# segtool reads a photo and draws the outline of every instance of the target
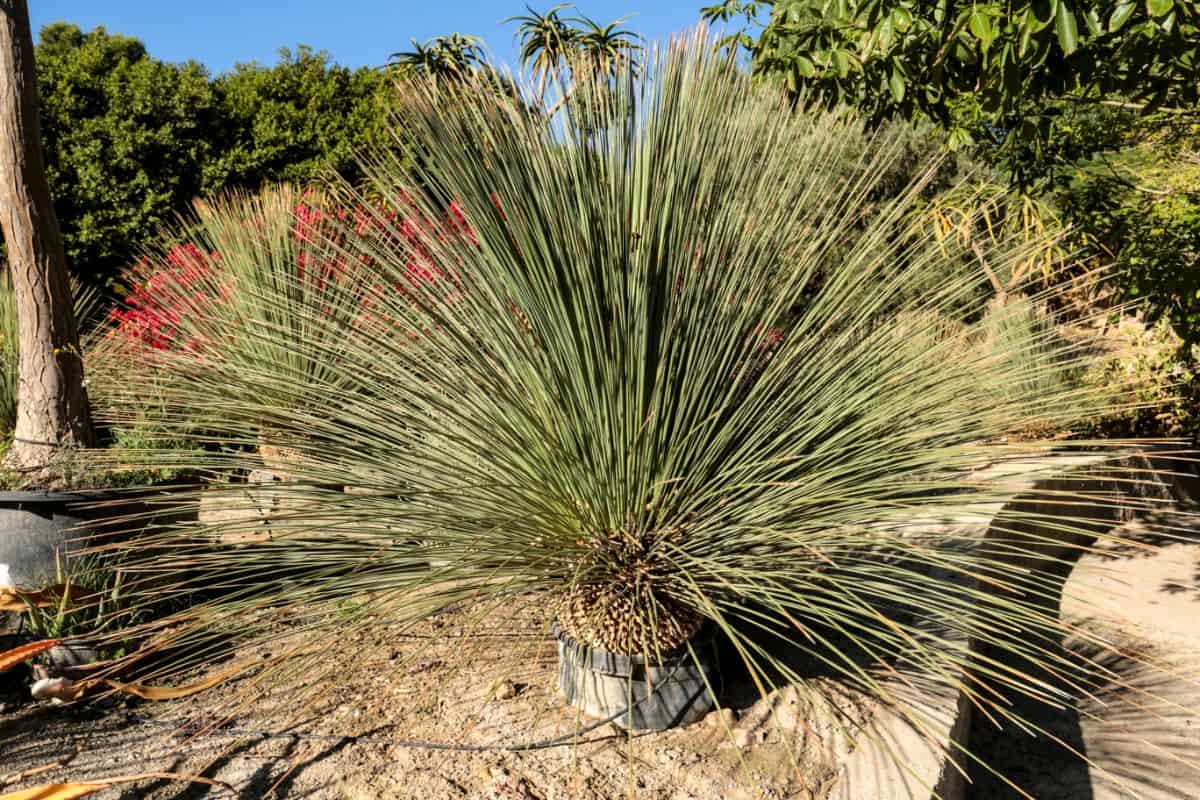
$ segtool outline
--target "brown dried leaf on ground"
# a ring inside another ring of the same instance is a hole
[[[197,776],[151,772],[96,781],[49,784],[30,788],[0,795],[0,800],[72,800],[90,795],[96,792],[116,785],[154,779],[202,783],[232,792],[232,787],[220,782]]]
[[[60,644],[62,640],[56,639],[49,639],[32,642],[4,652],[0,654],[0,672],[4,672],[27,660]]]

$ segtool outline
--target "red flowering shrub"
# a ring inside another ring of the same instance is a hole
[[[477,243],[459,205],[453,203],[442,221],[431,221],[414,212],[402,217],[395,210],[366,208],[330,209],[305,201],[295,205],[293,224],[295,283],[319,298],[337,282],[343,290],[348,279],[358,282],[349,288],[359,296],[363,326],[379,326],[380,301],[390,292],[409,295],[419,286],[446,279],[458,286],[451,270],[437,263],[431,247],[434,240],[444,245],[461,240]],[[127,272],[124,301],[110,313],[111,335],[145,350],[198,350],[203,343],[195,333],[206,326],[196,323],[207,315],[221,318],[215,306],[227,301],[231,289],[221,274],[219,252],[207,252],[192,241],[171,247],[160,264],[144,259]],[[405,254],[404,280],[385,281],[369,254],[352,255],[351,232],[360,239],[373,239],[375,246]]]
[[[211,265],[219,256],[215,253],[206,253],[191,242],[170,248],[161,266],[144,261],[136,265],[126,278],[127,289],[122,303],[109,313],[114,335],[148,348],[161,350],[177,347],[192,348],[196,343],[181,340],[181,323],[190,316],[203,313],[206,305],[220,300],[205,289],[210,287]]]
[[[448,263],[448,254],[479,244],[460,204],[452,202],[442,219],[431,220],[419,213],[409,198],[401,195],[397,205],[408,213],[380,207],[330,208],[306,197],[292,208],[291,230],[295,285],[308,294],[309,308],[354,307],[352,328],[368,336],[401,335],[412,343],[432,334],[436,327],[426,310],[426,303],[452,304],[462,287],[458,264]],[[221,270],[221,255],[190,242],[172,247],[161,262],[142,261],[127,276],[128,289],[123,304],[111,311],[113,345],[135,345],[136,355],[151,356],[157,351],[202,353],[215,337],[236,335],[236,326],[229,324],[238,314],[226,314],[217,306],[228,301],[233,291]],[[746,334],[752,346],[745,366],[732,377],[760,372],[785,338],[782,328],[761,324]],[[509,310],[527,333],[532,333],[532,323],[517,304],[509,302]],[[402,265],[402,269],[381,270],[374,260],[382,253],[389,263]],[[351,292],[352,304],[341,294],[336,301],[333,292]],[[492,203],[504,217],[499,198],[492,195]]]

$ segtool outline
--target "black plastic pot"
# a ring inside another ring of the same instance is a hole
[[[170,497],[168,492],[152,489],[142,489],[134,491],[101,490],[69,492],[17,491],[0,492],[0,586],[35,588],[54,583],[57,578],[59,560],[87,546],[109,539],[123,538],[161,526],[189,512],[177,503],[162,502]]]
[[[602,719],[609,718],[623,728],[636,731],[663,730],[698,721],[714,708],[714,693],[721,690],[720,670],[714,632],[709,625],[690,642],[691,649],[685,646],[664,653],[657,659],[605,651],[583,646],[572,639],[555,624],[553,630],[557,640],[559,660],[559,685],[569,703],[590,716]]]

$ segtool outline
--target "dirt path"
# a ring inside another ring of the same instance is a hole
[[[360,638],[324,655],[312,668],[325,668],[317,695],[282,686],[257,690],[249,680],[227,685],[188,700],[101,709],[24,703],[0,715],[0,774],[19,773],[76,753],[70,763],[11,786],[17,788],[63,779],[94,779],[151,770],[201,775],[228,783],[240,798],[456,798],[613,800],[631,796],[653,800],[706,800],[710,798],[811,798],[820,788],[793,766],[792,748],[763,734],[738,749],[715,714],[706,722],[681,730],[631,737],[609,724],[573,740],[581,722],[557,692],[553,643],[543,638],[513,635],[503,631],[461,637],[452,617],[437,621],[439,638]],[[149,782],[98,797],[192,798],[221,795],[205,787]],[[230,723],[203,735],[192,735],[198,726],[221,720],[221,705],[253,688],[253,701]],[[417,741],[496,748],[478,751],[445,751],[383,743],[379,740]],[[565,745],[528,752],[506,751],[507,746],[566,737]],[[261,737],[258,733],[289,731],[302,732],[306,737]]]
[[[393,798],[497,800],[716,800],[810,800],[826,796],[839,764],[823,759],[821,742],[811,740],[804,704],[774,710],[800,718],[791,740],[755,717],[757,705],[742,697],[735,717],[716,715],[686,729],[631,737],[608,724],[574,739],[581,722],[557,693],[553,640],[530,632],[538,625],[515,609],[481,631],[468,613],[445,615],[403,632],[371,627],[322,651],[295,683],[261,685],[245,678],[183,701],[97,707],[56,706],[0,697],[0,777],[42,767],[70,755],[70,763],[0,788],[5,791],[57,780],[96,779],[151,770],[203,775],[233,786],[233,794],[156,780],[99,794],[109,798],[277,797],[358,800]],[[1019,796],[1007,779],[1045,800],[1179,800],[1200,796],[1200,661],[1183,658],[1200,640],[1200,542],[1175,542],[1152,554],[1100,552],[1083,558],[1068,584],[1063,613],[1113,641],[1128,643],[1113,669],[1110,701],[1039,719],[1047,730],[1111,769],[1107,777],[1045,738],[976,725],[970,748],[1000,770],[1003,777],[976,769],[969,800],[999,800]],[[516,753],[514,745],[566,736],[566,746]],[[401,740],[495,749],[455,751],[397,744]],[[1175,662],[1171,675],[1143,670],[1146,659]],[[1079,653],[1079,642],[1064,642],[1066,650]],[[231,711],[228,704],[239,698],[246,704]],[[736,719],[733,737],[723,723]]]

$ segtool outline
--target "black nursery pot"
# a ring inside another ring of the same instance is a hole
[[[92,545],[133,536],[165,525],[194,513],[181,503],[169,501],[170,493],[162,490],[143,489],[135,491],[85,490],[69,492],[21,491],[0,492],[0,585],[31,589],[54,583],[57,579],[59,559]]]
[[[592,717],[609,718],[622,728],[635,731],[662,730],[699,721],[714,707],[713,692],[720,692],[721,684],[715,632],[710,624],[691,640],[691,650],[686,646],[665,652],[658,659],[601,650],[578,644],[555,623],[552,630],[557,640],[559,663],[559,685],[569,704]]]

